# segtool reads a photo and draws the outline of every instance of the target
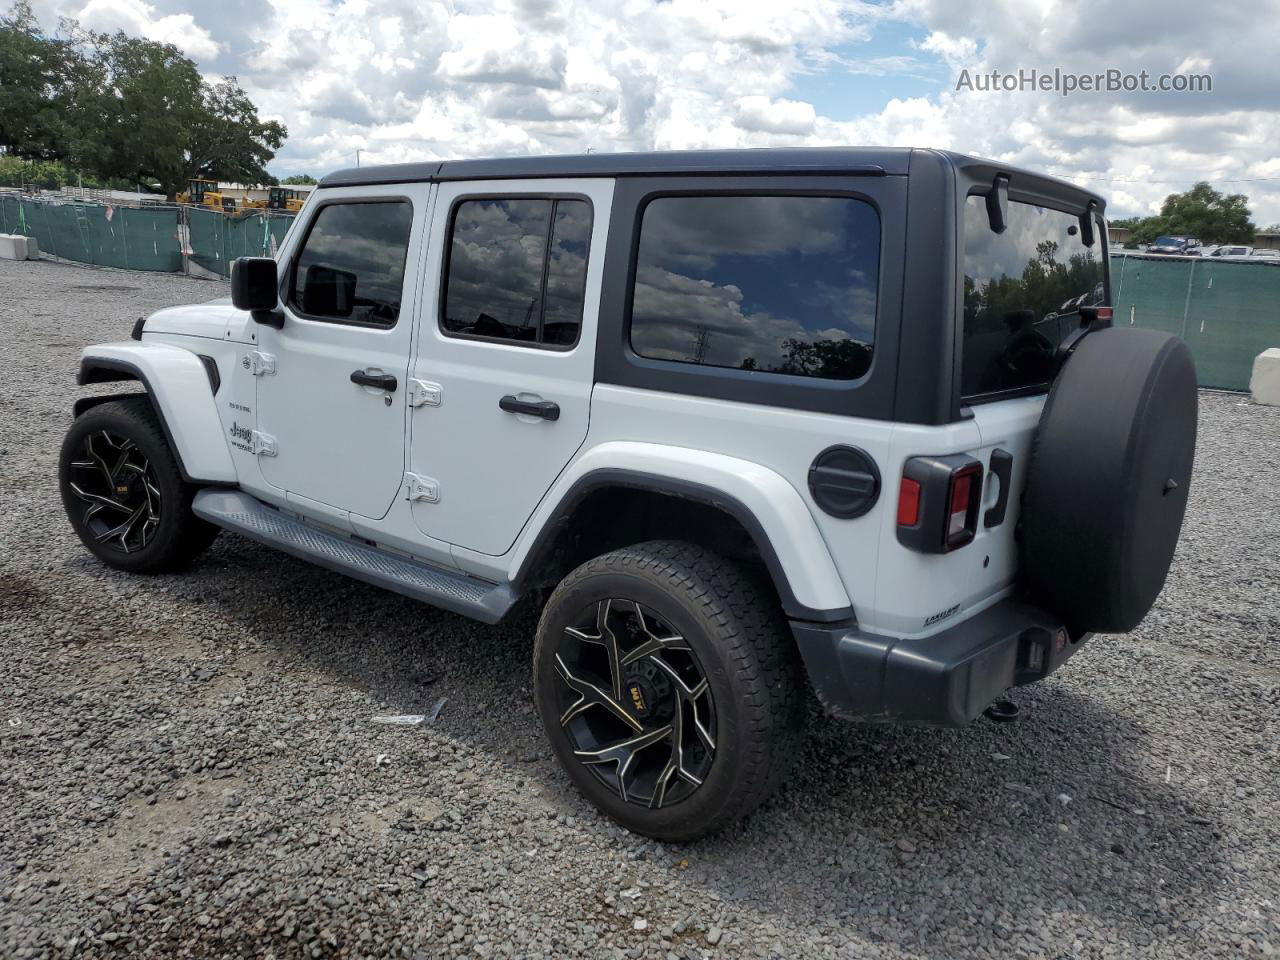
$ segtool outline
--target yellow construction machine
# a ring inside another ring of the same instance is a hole
[[[217,181],[194,178],[188,181],[188,187],[187,191],[177,194],[176,201],[181,204],[188,204],[226,212],[235,212],[235,198],[223,196]]]

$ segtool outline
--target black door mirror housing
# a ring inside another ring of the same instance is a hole
[[[242,257],[233,261],[231,273],[232,302],[236,308],[249,311],[256,322],[278,327],[283,325],[283,314],[278,308],[278,276],[276,260],[270,258]]]

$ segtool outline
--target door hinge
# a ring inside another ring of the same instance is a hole
[[[257,430],[251,431],[251,437],[254,455],[272,457],[276,456],[278,451],[276,438]]]
[[[434,479],[406,472],[405,476],[408,492],[408,497],[410,501],[420,500],[430,502],[438,502],[440,498],[440,490],[438,482]]]
[[[442,401],[442,388],[441,384],[410,378],[409,383],[408,403],[410,407],[427,406],[439,406]]]
[[[252,376],[274,375],[276,371],[276,357],[271,354],[253,350],[248,356]]]

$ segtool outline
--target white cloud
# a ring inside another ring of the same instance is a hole
[[[190,13],[159,15],[154,7],[140,0],[90,0],[76,15],[82,26],[102,32],[114,32],[119,30],[160,42],[173,44],[195,60],[211,59],[219,53],[221,45],[215,42],[208,30],[198,24]]]
[[[472,16],[461,15],[450,19],[448,30],[451,46],[440,58],[437,75],[450,80],[521,86],[558,90],[563,86],[567,59],[563,45],[553,36],[524,33],[513,19],[494,15]]]
[[[811,103],[785,99],[774,100],[762,95],[753,95],[739,98],[735,104],[735,124],[744,130],[785,134],[807,135],[813,132],[817,114]]]
[[[1280,176],[1280,101],[1272,70],[1280,55],[1280,0],[1210,7],[1198,0],[989,0],[981,5],[947,0],[669,0],[270,0],[217,0],[103,0],[36,0],[41,17],[77,16],[88,25],[117,27],[177,43],[211,72],[236,73],[266,115],[285,121],[291,133],[275,169],[318,173],[352,163],[358,147],[368,162],[502,154],[740,146],[865,143],[944,147],[996,158],[1075,179],[1109,196],[1112,214],[1145,212],[1197,179],[1210,178],[1222,189],[1249,193],[1259,223],[1280,222],[1280,180],[1240,183],[1232,179]],[[1138,93],[1086,94],[956,92],[957,72],[1057,68],[1082,73],[1117,69],[1213,74],[1211,94]],[[833,116],[842,86],[860,106],[858,114]]]

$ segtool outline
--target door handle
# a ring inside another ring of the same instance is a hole
[[[355,384],[376,388],[391,392],[397,389],[397,380],[395,376],[388,374],[377,374],[368,372],[364,370],[356,370],[350,374],[350,381]]]
[[[515,395],[507,395],[500,398],[499,407],[505,412],[535,416],[545,420],[554,421],[558,420],[561,411],[557,403],[545,400],[535,401],[520,400]]]

